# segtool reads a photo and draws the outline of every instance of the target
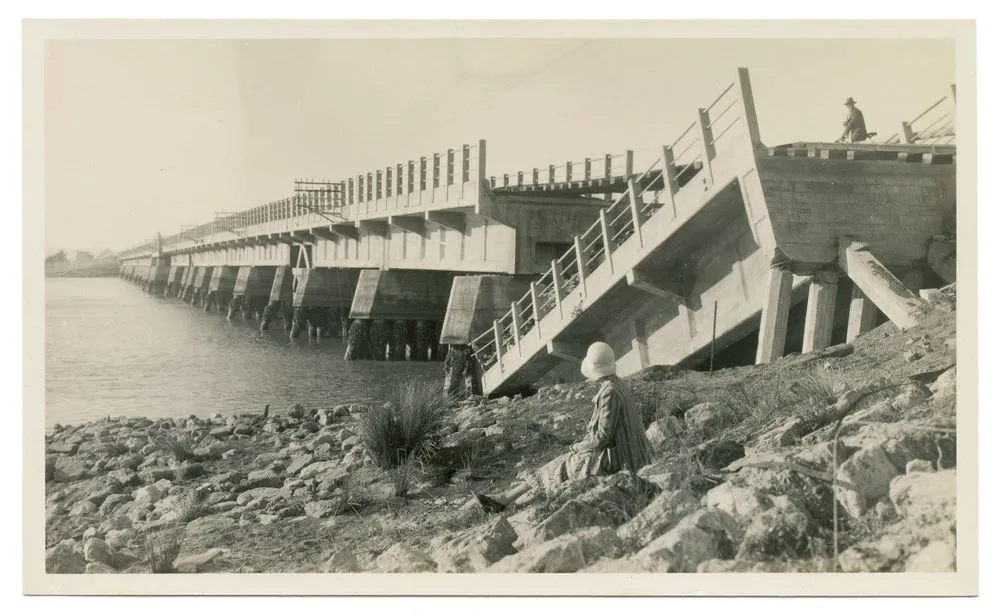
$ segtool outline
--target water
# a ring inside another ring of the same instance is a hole
[[[344,343],[339,339],[308,340],[304,331],[298,340],[289,340],[279,318],[264,335],[257,330],[257,323],[236,318],[228,322],[223,314],[209,313],[176,300],[150,296],[118,278],[54,278],[46,280],[45,376],[47,430],[57,423],[74,424],[112,416],[182,417],[261,411],[268,402],[273,410],[283,410],[292,403],[302,403],[307,409],[380,396],[382,386],[408,376],[442,380],[444,367],[438,362],[403,362],[343,361]]]

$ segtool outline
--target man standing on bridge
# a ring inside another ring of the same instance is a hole
[[[846,141],[849,139],[851,143],[865,141],[868,137],[863,114],[856,106],[853,98],[849,97],[843,105],[847,106],[849,111],[847,119],[843,123],[845,129],[838,142]]]

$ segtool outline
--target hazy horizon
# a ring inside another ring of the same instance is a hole
[[[946,39],[422,39],[276,40],[130,40],[48,41],[45,50],[45,176],[46,252],[120,250],[210,219],[214,211],[236,211],[291,195],[294,177],[340,178],[482,139],[486,139],[488,175],[633,148],[641,161],[674,138],[733,77],[738,66],[749,67],[763,142],[831,141],[840,135],[844,99],[853,96],[881,140],[898,131],[899,125],[948,92],[955,78],[953,42]]]

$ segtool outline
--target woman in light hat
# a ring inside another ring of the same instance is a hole
[[[603,342],[596,342],[590,346],[581,366],[581,372],[588,380],[601,382],[599,390],[593,399],[594,408],[585,439],[573,445],[571,451],[556,458],[504,493],[489,495],[474,493],[481,506],[489,512],[499,512],[532,489],[550,494],[559,484],[569,480],[591,476],[612,474],[624,470],[635,472],[650,462],[650,446],[645,434],[642,419],[632,392],[628,385],[616,375],[615,355],[611,347]]]

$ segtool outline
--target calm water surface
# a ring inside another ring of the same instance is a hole
[[[45,374],[47,429],[57,423],[73,424],[111,416],[138,416],[161,417],[222,414],[264,409],[265,403],[280,411],[292,403],[301,403],[309,409],[380,396],[382,386],[408,376],[442,380],[442,363],[343,361],[344,345],[340,339],[308,340],[304,331],[298,340],[289,340],[279,319],[267,333],[261,334],[253,321],[227,321],[224,314],[208,313],[177,300],[150,296],[118,278],[56,278],[46,280]]]

